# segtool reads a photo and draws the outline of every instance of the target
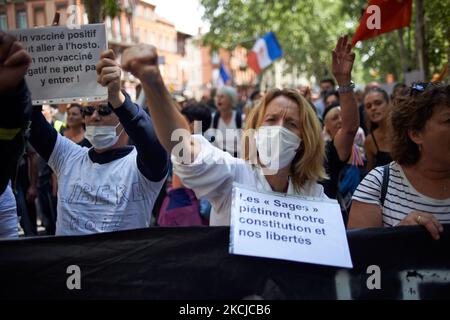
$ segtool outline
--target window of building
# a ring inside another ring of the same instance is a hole
[[[55,10],[60,13],[60,24],[61,26],[66,24],[67,18],[67,3],[56,3],[55,6]]]
[[[141,29],[137,28],[135,30],[135,38],[138,42],[142,42],[140,36],[140,30]]]
[[[25,10],[18,10],[16,13],[16,27],[19,29],[23,29],[28,27],[27,19],[27,15]]]
[[[157,47],[162,49],[163,50],[164,50],[163,45],[163,37],[160,35],[158,35]]]
[[[114,20],[114,30],[115,36],[118,41],[121,41],[122,37],[121,36],[121,30],[120,17],[115,17]]]
[[[174,40],[172,41],[173,51],[175,53],[177,53],[178,49],[178,44],[176,40]],[[184,55],[184,50],[183,53]]]
[[[131,42],[131,18],[129,15],[127,18],[126,28],[125,26],[126,32],[126,34],[127,42]]]
[[[219,64],[220,62],[220,58],[217,52],[215,50],[213,53],[212,51],[211,60],[212,64]]]
[[[151,32],[150,37],[150,44],[154,45],[155,47],[156,45],[156,36],[154,32]]]
[[[111,39],[112,37],[112,24],[111,17],[107,17],[105,20],[106,26],[106,28],[108,39]]]
[[[41,27],[46,26],[45,16],[45,12],[43,7],[38,7],[34,8],[34,26]]]
[[[8,31],[8,26],[7,15],[4,13],[0,13],[0,30],[6,31],[7,29]]]

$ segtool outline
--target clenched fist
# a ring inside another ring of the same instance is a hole
[[[154,46],[142,44],[125,50],[123,54],[121,63],[123,70],[131,72],[133,75],[142,81],[147,81],[151,82],[158,81],[158,82],[162,81],[158,66],[158,59],[157,50]]]
[[[23,79],[31,62],[31,57],[23,46],[14,37],[3,32],[0,32],[0,92],[4,92],[16,88]]]
[[[100,61],[96,65],[97,78],[97,82],[103,86],[108,88],[108,101],[115,107],[119,106],[124,102],[123,95],[121,92],[121,68],[115,60],[115,54],[111,49],[102,53],[100,57]]]

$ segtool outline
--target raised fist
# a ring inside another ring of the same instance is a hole
[[[106,51],[101,53],[100,60],[96,65],[97,78],[97,82],[103,86],[108,88],[108,95],[109,99],[113,99],[118,97],[120,93],[121,87],[121,68],[115,60],[115,55],[112,49]]]
[[[0,92],[4,92],[16,88],[23,79],[31,62],[31,57],[23,46],[12,36],[0,31]]]
[[[133,75],[142,81],[144,80],[149,81],[157,81],[161,80],[158,65],[158,59],[157,50],[154,46],[142,44],[140,44],[124,51],[122,55],[122,59],[121,63],[123,70],[131,72]]]

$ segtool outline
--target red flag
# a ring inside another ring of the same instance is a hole
[[[393,30],[402,28],[409,25],[411,20],[412,6],[412,0],[369,0],[368,5],[364,12],[363,16],[361,17],[360,24],[353,37],[352,42],[352,47],[359,41],[375,37],[383,33],[389,32]]]

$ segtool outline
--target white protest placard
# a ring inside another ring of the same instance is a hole
[[[26,75],[26,81],[31,93],[33,104],[64,103],[107,100],[107,89],[98,84],[95,66],[100,58],[100,54],[107,49],[105,24],[92,24],[90,25],[83,25],[79,28],[73,29],[66,27],[51,27],[28,29],[20,29],[10,31],[27,49],[33,59]]]
[[[235,183],[233,189],[233,199],[231,215],[230,242],[229,252],[233,254],[272,258],[325,265],[349,268],[353,267],[349,250],[346,233],[339,205],[336,200],[319,200],[311,198],[304,198],[273,193],[268,193],[256,191]]]

